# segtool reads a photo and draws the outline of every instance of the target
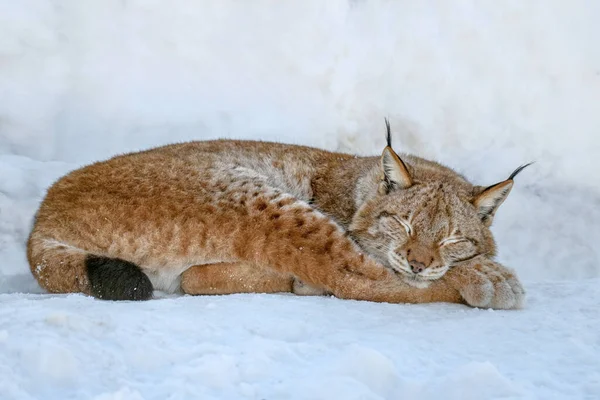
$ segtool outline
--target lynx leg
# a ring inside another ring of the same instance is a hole
[[[79,292],[90,294],[91,289],[85,264],[87,254],[79,250],[55,241],[40,239],[33,237],[30,241],[28,256],[31,272],[36,278],[41,287],[52,293],[64,293]]]
[[[364,254],[339,225],[301,200],[270,186],[259,178],[236,177],[243,182],[237,190],[228,190],[222,195],[228,198],[238,198],[243,207],[220,209],[229,214],[223,223],[215,224],[224,231],[219,237],[229,236],[227,254],[234,259],[261,266],[267,266],[283,274],[293,276],[310,286],[323,289],[340,298],[396,303],[447,302],[464,302],[457,290],[443,282],[438,282],[425,289],[416,289],[407,285],[393,273]]]
[[[276,272],[267,268],[263,268],[247,263],[218,263],[213,264],[194,266],[188,269],[182,274],[181,287],[184,293],[195,295],[206,295],[244,293],[267,293],[288,292],[292,292],[292,282],[293,278],[289,275]]]
[[[255,222],[247,232],[241,229],[234,245],[234,255],[240,259],[249,260],[257,264],[270,266],[276,270],[293,275],[304,283],[317,288],[322,288],[340,298],[395,303],[414,303],[447,302],[506,309],[518,308],[522,301],[523,291],[515,276],[502,266],[488,260],[484,263],[457,267],[447,273],[448,279],[440,279],[421,289],[409,286],[392,272],[361,252],[357,246],[336,223],[304,202],[295,199],[272,188],[269,196],[259,196],[248,202],[249,215]]]

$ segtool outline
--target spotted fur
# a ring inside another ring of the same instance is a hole
[[[401,158],[388,145],[382,157],[361,157],[298,146],[261,142],[221,140],[178,144],[120,156],[73,171],[53,185],[41,205],[28,242],[28,257],[32,272],[42,287],[51,292],[80,292],[97,295],[85,265],[89,257],[120,261],[130,266],[130,277],[139,268],[149,279],[153,289],[194,294],[295,291],[301,294],[331,293],[337,297],[386,302],[425,302],[444,301],[512,309],[522,302],[522,288],[512,272],[492,261],[495,245],[487,223],[501,201],[508,194],[505,186],[500,194],[472,185],[449,168],[410,155]],[[107,271],[100,271],[96,277],[115,281]],[[486,206],[485,218],[480,214]],[[112,293],[103,285],[104,293]]]

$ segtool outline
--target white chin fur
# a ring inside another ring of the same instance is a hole
[[[422,289],[427,288],[430,284],[430,282],[428,281],[421,280],[417,280],[410,278],[405,278],[404,281],[409,285],[418,288]]]

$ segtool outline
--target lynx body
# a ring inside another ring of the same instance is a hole
[[[399,157],[391,147],[389,142],[381,157],[361,157],[298,146],[262,142],[222,140],[176,144],[137,153],[123,155],[73,171],[51,186],[40,207],[27,246],[31,269],[41,286],[51,292],[81,292],[105,299],[149,299],[154,289],[193,294],[220,294],[240,292],[291,292],[302,294],[332,293],[336,297],[388,302],[459,302],[481,307],[520,308],[525,295],[513,272],[492,260],[496,249],[489,227],[496,210],[512,187],[512,178],[487,188],[473,185],[449,168],[412,156]]]

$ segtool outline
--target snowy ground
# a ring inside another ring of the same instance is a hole
[[[375,399],[600,398],[600,156],[600,89],[599,2],[576,0],[478,2],[357,0],[241,1],[147,0],[0,0],[0,399],[270,399]],[[538,161],[519,176],[514,191],[500,209],[492,227],[500,247],[500,260],[518,271],[531,295],[526,309],[515,312],[494,312],[451,305],[401,306],[285,296],[186,297],[160,299],[145,303],[104,303],[80,296],[44,295],[28,271],[24,249],[32,218],[45,189],[57,178],[78,166],[119,153],[175,141],[221,137],[274,140],[371,155],[382,151],[384,115],[391,119],[396,149],[444,162],[483,186],[502,180],[520,163]]]
[[[0,385],[3,399],[200,399],[404,399],[454,399],[459,400],[500,398],[523,399],[598,399],[600,395],[600,280],[583,283],[530,284],[530,302],[526,310],[502,312],[474,309],[457,305],[394,305],[321,298],[304,298],[287,295],[247,295],[167,298],[141,303],[107,303],[79,295],[61,296],[35,295],[0,295]]]

